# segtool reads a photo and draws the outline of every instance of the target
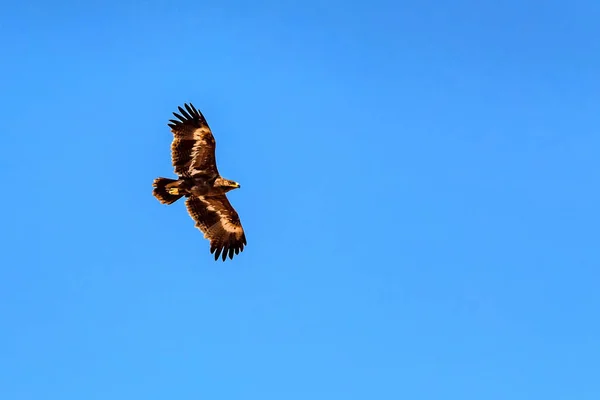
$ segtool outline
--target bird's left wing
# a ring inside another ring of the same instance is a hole
[[[204,233],[204,237],[210,241],[210,252],[215,254],[216,261],[222,253],[222,259],[224,262],[227,256],[232,260],[234,253],[239,254],[247,243],[244,230],[238,215],[234,208],[233,208],[225,195],[220,196],[200,197],[189,197],[186,201],[186,206],[189,214],[196,223],[195,226]]]

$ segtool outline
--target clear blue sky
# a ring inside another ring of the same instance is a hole
[[[183,0],[174,2],[15,2],[4,4],[0,21],[0,111],[2,118],[2,265],[0,271],[0,398],[10,400],[317,399],[596,400],[600,398],[599,185],[600,112],[600,4],[596,1],[388,1],[208,2]],[[217,140],[219,171],[243,186],[229,196],[247,230],[248,248],[232,261],[215,263],[182,203],[164,207],[150,194],[155,176],[173,176],[169,150],[171,135],[166,124],[177,106],[191,101],[205,114]]]

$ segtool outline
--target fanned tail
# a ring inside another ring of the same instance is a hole
[[[185,194],[176,192],[177,185],[171,185],[178,182],[177,180],[161,177],[154,179],[153,186],[153,195],[163,204],[172,204],[181,198]]]

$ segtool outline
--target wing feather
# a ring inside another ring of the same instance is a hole
[[[210,177],[214,177],[218,176],[215,153],[216,143],[210,128],[201,112],[196,109],[191,103],[189,104],[184,104],[185,109],[180,106],[178,108],[179,113],[173,111],[173,115],[179,120],[170,119],[168,124],[174,136],[171,146],[172,161],[176,175],[187,177],[200,173]]]
[[[204,233],[204,237],[210,241],[210,252],[215,254],[215,261],[221,256],[223,262],[228,257],[232,260],[234,253],[239,254],[247,243],[244,230],[241,224],[238,214],[232,206],[225,195],[220,196],[200,197],[189,197],[186,201],[186,205],[188,212],[194,221],[197,228]]]

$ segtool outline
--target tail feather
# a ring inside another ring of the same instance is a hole
[[[153,195],[163,204],[171,204],[175,202],[183,196],[183,194],[173,194],[169,193],[168,188],[169,185],[178,181],[176,180],[167,178],[159,177],[154,180],[153,185]]]

